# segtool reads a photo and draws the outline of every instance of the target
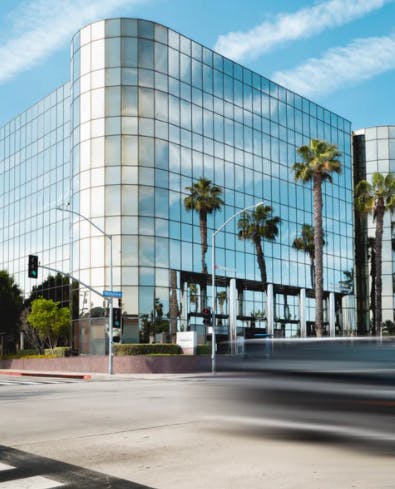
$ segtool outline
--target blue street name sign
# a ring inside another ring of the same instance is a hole
[[[122,298],[122,292],[120,291],[118,291],[104,290],[102,295],[105,297]]]

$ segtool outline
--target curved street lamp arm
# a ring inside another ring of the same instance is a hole
[[[85,216],[74,210],[68,209],[69,208],[59,207],[58,206],[54,209],[59,210],[65,212],[70,212],[68,213],[74,214],[78,216],[82,219],[88,222],[101,233],[109,239],[111,240],[112,239],[112,235],[107,234],[105,231],[98,226],[91,220]]]

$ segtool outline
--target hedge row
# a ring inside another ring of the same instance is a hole
[[[210,344],[205,344],[203,345],[197,345],[196,355],[211,355],[212,351],[212,348]]]
[[[180,346],[175,344],[166,344],[162,343],[148,344],[118,344],[113,344],[114,356],[141,355],[177,355],[182,354],[182,350]],[[50,349],[45,349],[43,354],[38,354],[36,350],[23,350],[15,354],[1,357],[4,359],[35,358],[58,358],[70,356],[71,351],[71,347],[57,347],[52,350]],[[205,345],[198,345],[196,353],[198,355],[211,355],[211,345]]]
[[[177,355],[181,353],[181,349],[180,346],[173,344],[164,344],[160,343],[150,344],[145,344],[142,343],[138,344],[113,344],[114,352],[114,356],[137,355]]]
[[[53,349],[45,349],[43,354],[38,353],[37,349],[25,349],[13,354],[5,355],[0,358],[10,360],[14,359],[18,359],[25,358],[23,359],[41,358],[59,358],[69,356],[71,352],[71,347],[57,347]]]

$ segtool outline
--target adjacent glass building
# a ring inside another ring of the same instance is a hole
[[[345,279],[353,269],[353,234],[351,136],[350,122],[252,71],[157,23],[134,19],[111,19],[87,25],[74,36],[71,46],[71,81],[0,129],[1,267],[10,271],[28,295],[32,284],[26,274],[28,253],[39,254],[41,264],[67,272],[101,292],[110,286],[109,241],[81,215],[113,237],[113,289],[123,291],[121,307],[124,317],[141,326],[167,321],[170,329],[197,329],[204,341],[207,332],[201,309],[212,301],[210,276],[202,273],[199,216],[184,209],[187,188],[203,176],[223,189],[223,210],[208,217],[208,236],[236,212],[261,201],[273,207],[273,214],[282,218],[277,240],[263,242],[269,286],[263,291],[253,243],[239,240],[236,218],[216,238],[217,294],[223,292],[218,323],[225,337],[232,327],[241,335],[245,327],[260,326],[277,336],[311,335],[314,309],[309,256],[291,246],[303,225],[313,223],[311,186],[295,183],[290,167],[297,159],[296,148],[316,137],[338,145],[342,155],[342,173],[324,185],[324,260],[325,318],[328,334],[351,332],[353,303],[347,298],[352,292]],[[87,289],[80,288],[79,316],[103,305],[103,297]],[[56,210],[61,204],[74,213]],[[211,249],[209,245],[206,263],[211,264]]]
[[[391,172],[395,174],[395,126],[382,126],[362,129],[353,132],[354,174],[355,184],[362,180],[371,181],[372,174],[376,172],[386,175]],[[371,241],[375,236],[375,224],[372,217],[360,219],[357,214],[355,218],[356,248],[356,268],[357,272],[356,281],[357,287],[356,294],[358,317],[358,329],[361,334],[366,334],[370,329],[371,312],[369,308],[369,299],[372,287],[371,266]],[[386,213],[384,220],[382,259],[382,321],[395,321],[395,216],[390,213]]]

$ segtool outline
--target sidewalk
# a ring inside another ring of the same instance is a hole
[[[17,376],[45,377],[60,378],[66,378],[86,380],[91,380],[93,375],[89,374],[73,372],[50,372],[22,370],[14,370],[0,369],[0,375]]]
[[[43,371],[7,369],[0,369],[0,375],[17,376],[42,377],[59,378],[66,378],[86,380],[104,380],[119,379],[154,380],[173,380],[185,378],[210,378],[214,375],[210,373],[117,373],[113,374],[97,373],[69,372],[59,371]]]

